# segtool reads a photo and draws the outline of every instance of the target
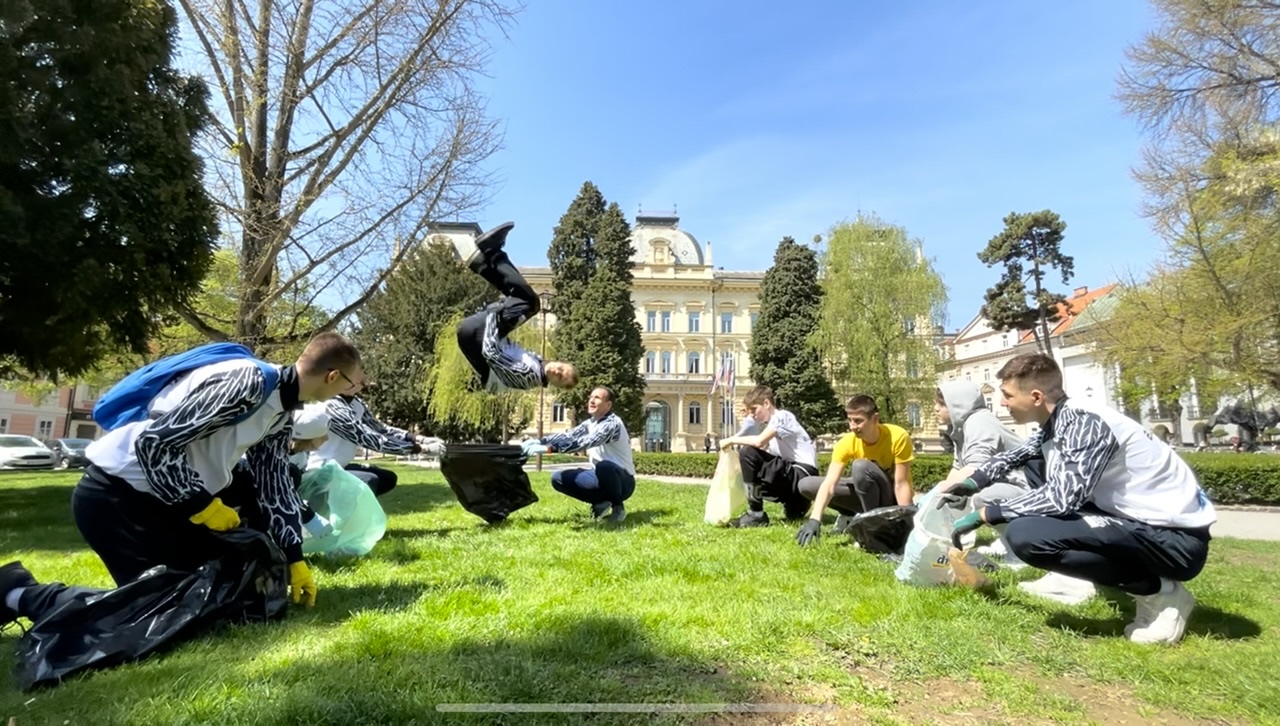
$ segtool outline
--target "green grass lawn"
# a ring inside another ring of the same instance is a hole
[[[1002,573],[992,595],[957,589],[917,590],[894,581],[891,566],[829,535],[807,551],[795,546],[791,524],[746,531],[715,529],[700,522],[706,489],[641,481],[623,525],[594,525],[583,506],[552,491],[546,474],[533,477],[541,501],[494,528],[462,510],[438,473],[402,466],[400,487],[382,499],[390,517],[389,533],[369,557],[342,564],[316,562],[319,604],[276,623],[225,628],[144,662],[78,677],[56,688],[23,694],[14,690],[8,666],[0,670],[0,724],[86,724],[715,723],[1263,723],[1280,719],[1280,636],[1280,545],[1218,539],[1206,570],[1191,586],[1201,604],[1181,646],[1143,647],[1125,641],[1121,629],[1132,617],[1131,599],[1102,597],[1074,609],[1033,600],[1013,584],[1038,572]],[[76,474],[0,475],[0,564],[20,557],[39,579],[106,586],[110,578],[72,526],[67,505]],[[796,715],[610,714],[477,715],[437,712],[437,703],[775,703],[838,704],[839,712]],[[11,661],[17,633],[0,636],[2,658]]]

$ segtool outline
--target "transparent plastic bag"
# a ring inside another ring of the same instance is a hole
[[[386,514],[369,486],[333,461],[327,461],[320,468],[305,471],[299,491],[300,497],[320,516],[324,517],[333,527],[333,532],[323,537],[311,537],[304,529],[303,552],[309,554],[360,556],[368,554],[385,533],[387,522]]]
[[[953,575],[949,559],[949,552],[952,546],[951,533],[954,523],[968,512],[968,508],[936,507],[935,502],[938,495],[938,486],[919,500],[913,529],[904,549],[902,561],[894,574],[901,581],[920,586],[931,586],[952,584]]]
[[[727,526],[736,512],[741,511],[746,505],[746,496],[738,456],[734,450],[720,452],[718,463],[709,488],[704,513],[704,522],[718,526]]]

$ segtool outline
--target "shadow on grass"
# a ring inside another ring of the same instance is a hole
[[[414,514],[445,506],[458,505],[458,500],[448,485],[442,481],[438,482],[402,481],[396,488],[378,499],[385,513],[389,516],[397,514]]]
[[[1029,603],[1011,597],[1006,588],[1016,587],[1016,583],[1002,582],[977,591],[981,596],[1003,605],[1013,605],[1046,613],[1045,624],[1049,627],[1068,630],[1087,637],[1124,638],[1124,628],[1135,618],[1135,605],[1132,597],[1114,588],[1100,588],[1098,596],[1107,601],[1116,614],[1110,618],[1094,618],[1077,615],[1065,605],[1054,605],[1048,601]],[[1186,633],[1212,638],[1230,640],[1247,640],[1262,635],[1262,628],[1258,623],[1244,616],[1224,611],[1211,605],[1198,603],[1192,612]]]
[[[59,551],[84,550],[87,546],[73,522],[71,511],[71,497],[76,479],[65,485],[44,485],[33,487],[5,488],[0,478],[0,550],[37,549]]]
[[[613,523],[603,520],[598,521],[591,518],[590,514],[585,511],[556,516],[538,515],[523,517],[515,515],[504,524],[510,525],[527,524],[566,526],[574,530],[622,531],[642,527],[671,528],[679,525],[672,521],[661,521],[670,515],[675,514],[677,510],[668,508],[627,510],[626,518],[620,523]]]

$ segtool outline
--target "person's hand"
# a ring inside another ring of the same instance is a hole
[[[939,486],[936,497],[935,509],[940,510],[944,507],[950,507],[956,509],[962,509],[967,505],[969,498],[980,490],[977,484],[971,479],[967,478],[958,482],[954,482],[949,484],[945,482]]]
[[[821,522],[818,520],[810,519],[800,528],[795,537],[797,543],[801,546],[806,546],[818,540],[820,536]]]
[[[198,525],[203,525],[213,531],[222,532],[234,529],[240,525],[240,518],[237,512],[223,503],[220,498],[214,497],[211,503],[198,513],[190,517],[190,521]]]
[[[534,456],[538,454],[545,454],[549,452],[549,447],[535,439],[527,439],[521,444],[523,455],[526,457]]]
[[[314,579],[305,561],[299,561],[289,565],[289,585],[292,601],[296,604],[301,603],[308,607],[315,606],[318,590]]]
[[[965,515],[954,523],[952,531],[952,544],[955,549],[962,549],[961,545],[962,537],[967,534],[980,528],[984,523],[982,516],[982,510],[978,510]]]
[[[722,451],[727,451],[731,448],[737,443],[733,437],[728,438],[724,439],[719,442],[719,449]]]
[[[334,529],[331,523],[321,516],[316,513],[311,519],[303,524],[312,537],[319,539],[333,534]]]
[[[420,449],[420,453],[424,454],[428,456],[437,457],[443,455],[446,446],[444,440],[434,437],[420,436],[415,437],[415,443],[417,443]]]

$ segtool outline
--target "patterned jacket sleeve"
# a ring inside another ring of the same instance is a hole
[[[999,524],[1018,516],[1034,515],[1053,516],[1077,512],[1090,498],[1103,472],[1118,450],[1119,445],[1109,426],[1095,413],[1078,409],[1065,409],[1060,419],[1056,436],[1058,440],[1061,466],[1048,473],[1044,486],[1032,489],[1025,494],[988,508],[987,519],[991,524]]]
[[[366,406],[363,411],[361,418],[361,423],[369,429],[377,433],[392,439],[401,439],[413,442],[413,436],[406,430],[390,426],[376,419]]]
[[[519,390],[535,389],[542,386],[543,376],[543,367],[540,359],[510,343],[505,344],[498,332],[498,312],[491,312],[487,315],[482,345],[482,355],[489,364],[491,373],[507,388]]]
[[[1044,432],[1042,428],[1032,433],[1021,446],[991,457],[977,467],[971,476],[975,483],[984,488],[993,482],[1001,479],[1013,468],[1022,466],[1027,462],[1042,456],[1041,448]]]
[[[213,498],[187,459],[187,445],[227,426],[260,402],[266,394],[264,375],[257,365],[249,365],[213,375],[201,383],[171,410],[148,424],[135,440],[134,447],[137,460],[153,494],[162,501],[188,516],[198,513],[210,504]]]
[[[601,420],[592,431],[589,426],[590,420],[584,422],[570,431],[545,437],[543,443],[547,445],[554,451],[558,453],[571,453],[599,446],[616,440],[621,434],[623,429],[621,421],[616,415],[611,414]]]
[[[262,440],[247,450],[246,457],[256,484],[257,498],[263,515],[268,518],[268,532],[281,548],[290,564],[302,560],[302,537],[301,526],[303,506],[295,487],[295,482],[289,467],[289,446],[292,436],[292,417],[286,415]]]
[[[387,454],[403,454],[410,453],[417,447],[414,441],[390,437],[367,425],[360,418],[348,402],[340,398],[334,398],[327,401],[325,410],[330,415],[329,431],[340,438],[363,448]]]

